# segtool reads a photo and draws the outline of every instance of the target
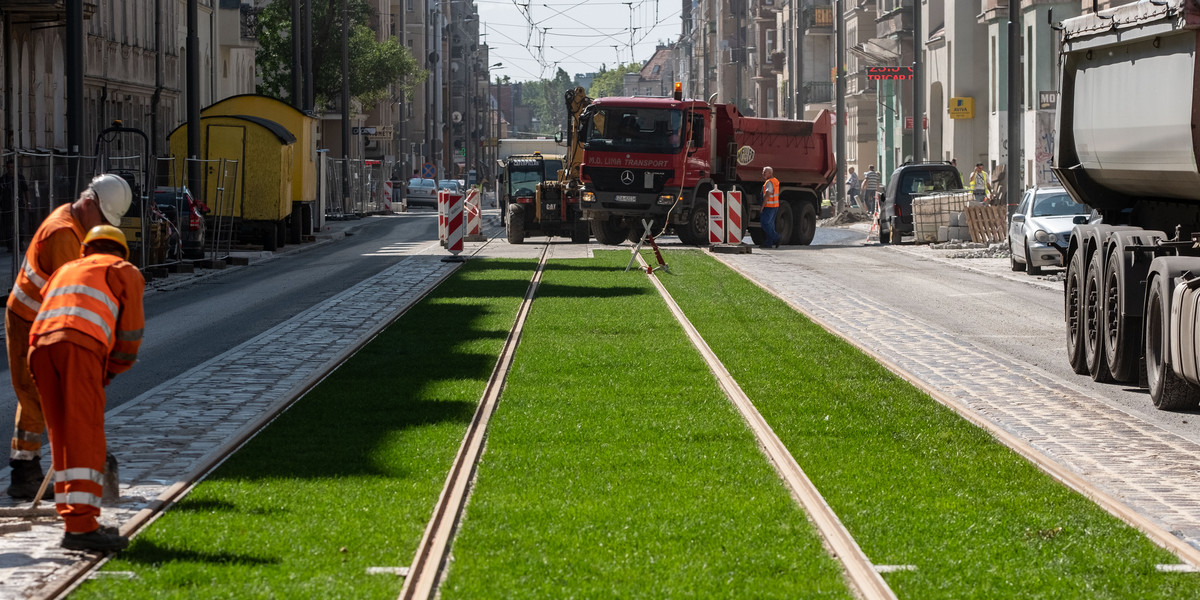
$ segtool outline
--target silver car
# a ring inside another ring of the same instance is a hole
[[[1092,222],[1096,217],[1087,206],[1075,202],[1062,187],[1046,187],[1027,190],[1010,219],[1009,238],[1011,267],[1014,272],[1023,270],[1032,275],[1040,274],[1043,267],[1052,266],[1063,266],[1063,259],[1074,224],[1078,222]]]
[[[408,205],[412,206],[417,205],[431,206],[436,206],[437,196],[437,188],[436,183],[433,179],[423,178],[411,178],[406,187],[406,198]]]

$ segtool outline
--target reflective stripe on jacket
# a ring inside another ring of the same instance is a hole
[[[973,171],[969,179],[968,184],[974,192],[983,192],[990,191],[990,186],[988,182],[988,177],[986,172],[981,171],[977,173]]]
[[[142,302],[144,291],[144,280],[135,266],[118,257],[102,253],[91,255],[63,265],[50,279],[42,290],[44,301],[30,331],[30,345],[35,346],[37,339],[41,336],[64,330],[79,332],[100,343],[108,358],[107,370],[112,373],[120,373],[131,367],[136,360],[144,329],[144,316]]]
[[[777,208],[779,205],[779,182],[777,178],[772,177],[765,182],[763,186],[763,208]]]
[[[69,203],[54,210],[38,228],[26,252],[7,302],[7,309],[28,322],[33,322],[42,302],[41,289],[56,270],[64,264],[81,256],[81,245],[85,234],[81,226],[71,215]]]

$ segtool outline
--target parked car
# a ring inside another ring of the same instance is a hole
[[[913,195],[931,192],[959,190],[963,189],[961,176],[956,167],[947,161],[935,163],[906,163],[895,170],[889,178],[880,198],[880,243],[900,243],[902,235],[911,235],[914,230],[912,210]]]
[[[431,206],[436,206],[436,183],[434,179],[420,178],[411,178],[406,187],[406,198],[409,206],[420,205]]]
[[[441,180],[440,183],[439,189],[446,190],[456,194],[460,194],[464,193],[464,186],[462,186],[458,180]]]
[[[174,187],[160,186],[155,188],[154,200],[156,208],[173,225],[168,239],[171,246],[178,242],[184,258],[203,258],[206,237],[206,224],[204,216],[209,210],[205,203],[195,198],[186,187]]]
[[[1078,222],[1091,222],[1096,218],[1088,207],[1077,202],[1061,186],[1027,189],[1010,220],[1009,229],[1010,263],[1013,271],[1023,270],[1032,275],[1040,274],[1044,266],[1063,266],[1063,260],[1074,224]]]

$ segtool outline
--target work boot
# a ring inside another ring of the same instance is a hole
[[[65,533],[60,546],[70,550],[91,550],[105,552],[113,552],[125,549],[129,544],[129,539],[116,533],[112,532],[110,528],[101,527],[96,530],[85,533]]]
[[[7,494],[16,500],[33,500],[44,478],[44,474],[39,460],[35,459],[25,460],[14,459],[9,461],[12,469],[12,483],[7,489]]]

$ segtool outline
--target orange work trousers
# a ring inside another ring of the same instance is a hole
[[[11,380],[18,402],[15,419],[15,424],[11,447],[10,458],[18,460],[37,460],[41,455],[42,438],[46,426],[38,390],[32,378],[28,362],[29,335],[32,324],[6,309],[5,322],[5,334]]]
[[[106,453],[104,418],[106,399],[103,383],[105,372],[104,360],[93,351],[69,342],[59,342],[31,349],[29,361],[42,401],[42,405],[48,426],[54,472],[56,509],[64,521],[66,532],[85,533],[98,529]]]

